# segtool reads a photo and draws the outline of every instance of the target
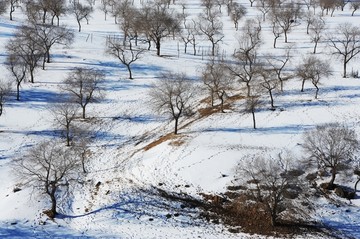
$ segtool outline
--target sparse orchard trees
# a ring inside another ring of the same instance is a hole
[[[289,158],[282,158],[280,153],[277,158],[273,158],[265,152],[261,152],[261,154],[253,155],[246,155],[238,166],[237,171],[238,175],[244,180],[243,185],[247,185],[245,190],[248,200],[256,203],[255,207],[260,211],[265,211],[269,216],[272,227],[279,225],[279,221],[280,213],[293,209],[297,207],[294,199],[298,198],[301,192],[300,182],[299,178],[304,172],[291,165]]]
[[[274,100],[274,93],[273,93],[279,86],[279,82],[275,71],[271,69],[266,69],[262,68],[264,69],[259,69],[259,86],[266,90],[269,95],[270,99],[271,109],[273,110],[275,109]]]
[[[71,94],[71,102],[73,102],[80,105],[82,109],[82,118],[85,119],[86,117],[86,108],[89,103],[95,102],[103,97],[103,92],[100,87],[101,82],[104,80],[104,74],[98,70],[83,68],[76,68],[64,79],[62,89],[67,92]]]
[[[328,62],[322,60],[314,56],[311,56],[304,58],[302,63],[297,66],[296,70],[296,74],[302,81],[302,85],[301,92],[305,91],[304,90],[304,85],[307,80],[311,81],[311,82],[314,86],[316,89],[315,99],[317,99],[319,90],[318,84],[319,84],[321,78],[331,75],[331,68]]]
[[[327,189],[334,189],[334,184],[337,174],[348,167],[356,155],[356,153],[359,149],[359,142],[356,134],[354,130],[342,125],[335,123],[337,124],[329,124],[318,126],[314,129],[304,133],[304,137],[302,145],[308,157],[307,158],[310,163],[315,163],[319,169],[330,171],[331,175],[330,181],[328,182]]]
[[[169,115],[175,122],[174,134],[178,134],[178,126],[179,120],[181,116],[185,116],[190,114],[192,110],[192,107],[195,90],[193,83],[183,74],[175,74],[167,73],[162,76],[158,83],[155,84],[151,89],[149,93],[151,106],[159,113]]]
[[[129,75],[129,79],[133,79],[132,71],[131,69],[131,65],[138,60],[141,56],[145,49],[138,47],[133,46],[132,41],[129,37],[125,45],[123,41],[109,36],[107,39],[107,46],[106,53],[111,56],[115,57],[127,68]]]
[[[55,218],[58,213],[57,209],[58,205],[58,195],[64,193],[71,183],[77,178],[80,165],[80,162],[77,156],[68,148],[63,148],[56,142],[49,142],[45,141],[38,144],[28,151],[24,156],[14,160],[14,169],[15,171],[23,181],[23,183],[33,186],[40,193],[44,193],[49,196],[51,203],[51,209],[46,214],[51,218]]]
[[[49,11],[51,12],[52,16],[51,20],[51,24],[54,25],[54,20],[56,17],[57,21],[57,26],[61,25],[60,24],[60,16],[66,14],[67,10],[66,4],[66,0],[53,0],[49,2]]]
[[[349,23],[340,23],[336,28],[336,33],[335,33],[328,37],[328,41],[331,48],[332,47],[334,51],[333,54],[339,55],[342,59],[343,65],[343,78],[347,78],[347,65],[354,57],[360,53],[360,28]]]

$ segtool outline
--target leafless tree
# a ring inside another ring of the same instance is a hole
[[[27,67],[28,67],[21,56],[20,57],[16,55],[12,54],[7,57],[6,62],[7,68],[10,72],[12,77],[15,81],[16,85],[16,98],[19,102],[20,98],[20,87],[23,81],[25,80],[27,71]]]
[[[245,191],[248,196],[248,200],[254,201],[259,205],[258,210],[264,210],[270,217],[272,226],[280,225],[278,221],[281,212],[297,208],[294,199],[298,198],[302,190],[299,178],[304,172],[291,165],[289,158],[283,158],[281,154],[275,158],[271,157],[266,151],[255,155],[246,155],[242,161],[237,167],[237,173],[242,179],[247,188]]]
[[[212,108],[214,106],[215,96],[220,100],[220,109],[223,114],[224,112],[224,104],[225,98],[228,94],[228,92],[232,90],[233,86],[231,77],[227,73],[225,65],[223,61],[212,58],[206,65],[202,73],[202,80],[205,86],[206,90],[210,93],[211,104]]]
[[[339,172],[346,169],[349,164],[354,158],[359,148],[359,142],[356,134],[354,130],[342,125],[336,123],[334,124],[329,124],[318,126],[315,129],[305,132],[302,146],[307,154],[310,163],[315,163],[319,169],[325,170],[329,169],[331,174],[331,178],[328,184],[328,189],[333,189],[336,176]]]
[[[242,30],[243,34],[239,38],[239,45],[234,54],[234,58],[236,59],[237,63],[232,65],[228,65],[228,69],[229,69],[232,75],[238,78],[240,82],[245,83],[247,88],[247,96],[251,96],[251,86],[252,82],[256,77],[258,73],[258,69],[260,64],[258,64],[258,49],[261,44],[260,32],[261,34],[261,27],[257,21],[253,19],[248,19],[245,24]]]
[[[252,94],[254,95],[247,96],[246,100],[245,101],[245,112],[250,113],[252,114],[253,128],[256,129],[257,129],[256,119],[256,115],[255,114],[258,108],[259,108],[263,105],[263,101],[261,99],[261,95],[257,94]]]
[[[233,2],[231,5],[230,15],[232,20],[233,20],[236,31],[238,30],[239,22],[239,20],[245,16],[247,12],[246,8],[242,5],[237,3],[238,2]]]
[[[159,82],[152,87],[149,93],[151,106],[159,113],[164,114],[170,115],[171,119],[175,121],[175,125],[174,134],[178,134],[178,125],[180,117],[188,115],[191,113],[195,89],[192,82],[183,74],[174,74],[168,73],[163,75]]]
[[[259,69],[259,86],[261,87],[269,94],[270,100],[271,109],[273,110],[275,109],[274,100],[274,91],[278,89],[279,87],[279,83],[276,72],[272,69],[268,69],[262,68],[263,69]]]
[[[127,40],[127,44],[124,45],[122,40],[116,39],[109,36],[107,39],[107,46],[106,53],[111,56],[115,57],[127,68],[129,75],[129,79],[133,79],[131,65],[138,60],[141,56],[145,49],[138,47],[135,48],[132,44],[131,38]]]
[[[328,39],[329,44],[334,50],[333,54],[339,55],[342,59],[343,63],[343,78],[347,78],[347,65],[354,57],[360,53],[360,28],[349,23],[340,23],[336,28],[335,33],[329,36]]]
[[[0,0],[0,15],[1,15],[6,12],[8,5],[8,1],[4,0]]]
[[[352,9],[352,13],[351,16],[354,16],[354,14],[360,7],[360,2],[356,1],[351,1],[350,5],[351,4],[350,8]]]
[[[285,3],[280,7],[275,7],[271,8],[271,15],[272,21],[276,21],[277,25],[281,27],[283,31],[285,39],[285,43],[289,42],[288,41],[288,34],[296,24],[296,20],[301,16],[301,5],[295,2],[288,2],[290,3]]]
[[[42,48],[44,53],[43,62],[43,69],[45,69],[45,63],[51,63],[51,56],[50,52],[51,48],[55,45],[63,45],[67,46],[73,43],[74,36],[73,31],[65,26],[59,27],[53,25],[41,24],[32,23],[32,24],[26,27],[27,35],[30,41],[38,44]]]
[[[2,15],[1,10],[3,5],[4,6],[6,7],[5,10],[5,12],[8,6],[9,8],[9,13],[11,22],[13,19],[13,14],[18,6],[19,4],[19,0],[5,0],[4,2],[3,0],[1,4],[0,2],[0,12]]]
[[[15,32],[15,36],[7,43],[6,48],[8,55],[8,65],[10,70],[15,77],[17,82],[18,90],[23,78],[22,73],[27,71],[30,75],[30,82],[34,83],[34,75],[35,71],[39,66],[39,61],[45,54],[43,49],[36,40],[36,39],[33,35],[32,29],[26,26],[22,26]],[[21,69],[25,67],[22,71]]]
[[[75,68],[66,78],[63,83],[64,83],[63,90],[70,93],[72,98],[71,101],[80,105],[82,109],[82,118],[85,119],[86,117],[86,108],[88,104],[97,101],[103,97],[103,92],[100,87],[100,85],[104,78],[104,74],[98,70],[83,68]]]
[[[296,74],[302,81],[302,87],[301,91],[303,92],[304,91],[304,87],[305,81],[309,80],[313,84],[316,89],[315,99],[317,99],[319,90],[318,84],[319,84],[321,78],[330,76],[331,74],[331,68],[328,62],[320,59],[314,56],[310,56],[303,59],[303,63],[299,64],[296,69]]]
[[[124,38],[124,46],[127,41],[128,37],[133,38],[137,37],[139,25],[144,23],[142,23],[138,22],[138,18],[136,17],[140,15],[140,14],[138,10],[133,5],[131,0],[123,0],[116,2],[115,7],[114,14],[116,14],[116,19],[119,19],[118,23],[120,28],[124,35],[123,40]]]
[[[212,47],[211,48],[211,56],[215,56],[216,45],[217,46],[219,42],[221,42],[224,37],[224,35],[222,31],[223,29],[223,25],[221,19],[220,21],[220,16],[221,16],[220,12],[214,9],[210,9],[210,10],[203,12],[198,15],[198,19],[196,21],[196,28],[198,32],[200,35],[204,35],[210,42]]]
[[[323,33],[325,29],[325,21],[320,17],[316,18],[315,17],[312,23],[311,23],[309,28],[310,32],[311,41],[315,43],[313,52],[315,55],[317,47],[317,46],[320,41],[323,37]]]
[[[57,211],[59,194],[63,193],[68,187],[78,176],[78,172],[80,164],[78,158],[67,148],[62,147],[56,142],[50,142],[46,141],[40,143],[32,148],[22,157],[20,157],[13,162],[15,172],[21,179],[23,184],[31,185],[41,193],[45,193],[49,196],[51,203],[51,208],[46,214],[51,218],[55,218],[58,213]]]
[[[74,0],[74,2],[73,0],[69,9],[69,12],[74,15],[78,24],[78,31],[81,32],[81,22],[84,18],[85,19],[88,21],[88,19],[93,11],[93,8],[89,5],[80,3],[79,1]]]
[[[56,17],[57,21],[57,26],[60,26],[60,16],[66,14],[67,11],[66,0],[55,0],[57,1],[52,0],[50,1],[49,2],[49,11],[51,12],[52,16],[51,20],[51,24],[54,25],[54,20]]]
[[[274,48],[276,48],[277,39],[281,36],[282,33],[283,35],[283,30],[280,26],[278,22],[275,18],[272,18],[271,20],[272,28],[272,32],[274,36],[273,45]]]
[[[76,154],[77,155],[79,156],[83,173],[87,173],[89,171],[87,170],[86,169],[86,165],[89,159],[89,157],[91,154],[90,146],[91,140],[90,138],[82,135],[72,146],[72,147]]]
[[[266,15],[274,6],[271,4],[273,3],[272,0],[257,0],[256,2],[256,6],[257,8],[262,14],[263,21],[267,20],[266,19]]]
[[[5,80],[1,79],[0,80],[0,117],[3,114],[4,110],[4,106],[11,92],[11,86],[10,82],[6,82]]]
[[[197,33],[195,27],[196,23],[195,25],[194,21],[190,21],[189,23],[184,23],[184,28],[181,32],[181,38],[184,43],[184,52],[186,55],[187,51],[187,45],[190,44],[193,46],[193,55],[196,55],[196,50],[197,40],[196,42]]]
[[[269,55],[267,58],[267,61],[271,67],[274,72],[276,73],[278,81],[279,81],[280,85],[280,90],[283,91],[284,86],[284,82],[291,78],[291,75],[287,74],[287,75],[284,74],[284,70],[287,65],[291,59],[292,58],[291,51],[291,49],[293,48],[289,47],[285,49],[285,54],[280,56]]]
[[[106,22],[108,13],[111,13],[114,8],[114,7],[112,3],[114,3],[114,1],[112,0],[101,0],[99,8],[103,13],[104,11],[104,19]]]
[[[161,45],[161,41],[167,37],[177,35],[180,31],[180,17],[173,11],[162,4],[158,2],[155,2],[147,5],[143,5],[140,10],[140,14],[139,18],[141,24],[138,23],[139,31],[147,36],[155,43],[158,57],[160,55]]]
[[[57,127],[60,127],[63,132],[66,139],[66,146],[70,146],[74,135],[75,130],[75,126],[73,125],[73,121],[77,118],[78,109],[75,104],[71,103],[60,103],[58,104],[57,104],[52,108],[50,110],[54,118],[55,123]]]

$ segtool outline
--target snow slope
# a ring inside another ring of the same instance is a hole
[[[162,53],[168,57],[156,57],[154,50],[146,53],[143,58],[134,64],[134,80],[127,80],[127,70],[114,59],[104,54],[106,36],[121,34],[112,19],[104,20],[103,14],[97,8],[88,25],[83,23],[82,33],[75,32],[76,40],[70,48],[57,47],[52,51],[53,59],[45,71],[37,70],[35,84],[23,83],[21,90],[21,102],[10,99],[0,120],[0,238],[210,238],[259,238],[259,235],[231,234],[224,226],[206,223],[199,218],[196,209],[187,209],[185,213],[180,204],[169,202],[155,195],[153,186],[180,193],[185,192],[197,197],[199,192],[221,193],[237,179],[234,169],[243,155],[268,149],[275,152],[288,151],[300,158],[302,154],[300,145],[303,132],[320,124],[332,122],[341,122],[359,131],[360,80],[351,78],[345,79],[341,78],[342,63],[332,54],[324,42],[319,45],[318,56],[329,60],[334,71],[332,76],[322,81],[318,100],[314,99],[315,90],[308,84],[304,93],[300,92],[300,81],[295,79],[286,84],[284,93],[277,93],[275,99],[277,110],[271,111],[267,106],[256,114],[258,125],[258,130],[252,129],[251,115],[242,112],[244,102],[240,100],[226,113],[200,118],[180,129],[180,135],[144,151],[144,147],[172,131],[173,123],[163,116],[156,115],[151,108],[147,96],[149,89],[163,71],[185,72],[195,81],[199,81],[200,71],[206,62],[207,56],[184,54],[180,42],[180,56],[177,50],[178,41],[170,39],[163,42]],[[105,100],[88,106],[89,122],[85,122],[96,134],[96,139],[91,146],[92,155],[88,165],[89,172],[84,178],[81,184],[74,186],[70,200],[61,199],[61,217],[51,222],[41,212],[49,206],[47,198],[26,187],[14,194],[13,189],[20,185],[11,168],[11,161],[41,140],[59,138],[48,108],[62,100],[59,83],[74,66],[89,66],[106,72],[106,80],[102,86],[106,91]],[[345,207],[339,207],[324,200],[317,202],[322,206],[313,217],[349,237],[360,238],[360,201],[358,197]],[[263,25],[263,39],[262,51],[281,55],[287,45],[293,44],[294,51],[290,69],[300,62],[301,57],[311,53],[313,45],[306,34],[305,23],[301,22],[289,35],[289,44],[283,43],[283,39],[279,38],[277,50],[272,48],[272,38],[270,25],[266,21]],[[6,55],[4,46],[24,19],[18,8],[13,21],[9,21],[5,15],[0,17],[0,62],[4,62]],[[230,56],[237,44],[237,35],[229,18],[223,15],[225,37],[221,45],[221,50],[226,56]],[[351,11],[347,7],[344,12],[336,11],[334,17],[325,16],[327,26],[331,32],[339,22],[349,22],[358,24],[359,18],[350,16]],[[189,1],[188,11],[191,16],[200,12],[200,0]],[[261,12],[250,7],[248,1],[241,1],[248,9],[247,18],[255,17]],[[75,20],[69,15],[60,20],[76,31],[77,27]],[[355,59],[349,63],[348,69],[358,70],[359,60]],[[3,80],[9,77],[4,65],[0,64]],[[204,39],[199,45],[199,49],[208,49],[209,45]],[[343,182],[353,186],[355,178]],[[181,127],[195,118],[181,121]]]

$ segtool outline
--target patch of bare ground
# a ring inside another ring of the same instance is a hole
[[[154,147],[159,145],[164,142],[169,140],[178,138],[180,136],[173,134],[175,133],[171,133],[167,134],[163,136],[162,136],[158,139],[145,146],[143,149],[145,150],[143,151],[147,151]]]
[[[284,238],[295,238],[301,235],[305,238],[307,234],[314,237],[325,238],[337,238],[332,235],[331,230],[330,230],[319,225],[314,222],[303,221],[299,220],[279,220],[278,226],[272,226],[270,222],[270,217],[262,207],[262,205],[256,203],[250,204],[246,202],[246,199],[238,195],[236,203],[231,199],[226,198],[222,196],[202,193],[200,193],[201,198],[197,198],[183,193],[170,192],[157,188],[158,194],[162,197],[173,202],[179,202],[185,207],[200,209],[199,217],[211,223],[218,224],[222,224],[228,227],[228,231],[234,233],[239,233],[241,232],[251,234]]]

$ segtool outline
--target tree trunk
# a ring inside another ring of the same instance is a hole
[[[256,129],[256,123],[255,112],[253,109],[252,112],[253,124],[253,128]]]
[[[315,46],[314,47],[313,54],[316,54],[316,52],[318,41],[315,41]]]
[[[55,194],[56,192],[56,186],[52,183],[51,187],[51,191],[50,191],[49,195],[51,199],[51,215],[54,219],[57,214],[57,209],[56,211],[57,206],[57,202]]]
[[[251,92],[251,88],[249,80],[247,83],[246,81],[247,91],[247,97],[250,97]]]
[[[131,67],[130,69],[130,64],[125,64],[127,68],[129,75],[129,79],[133,80],[131,79],[133,79],[132,74]]]
[[[275,109],[274,105],[274,101],[272,91],[273,90],[269,89],[269,93],[271,101],[271,108],[274,109]]]
[[[288,41],[287,35],[287,31],[284,31],[285,41],[286,44]]]
[[[302,80],[302,85],[301,92],[304,92],[304,89],[305,79]]]
[[[66,146],[68,146],[69,148],[70,144],[70,125],[67,125],[66,128]]]
[[[177,135],[178,133],[178,119],[180,118],[176,117],[175,118],[175,127],[174,134]]]
[[[78,32],[81,32],[81,24],[79,20],[77,21],[78,25]]]
[[[343,64],[343,78],[346,78],[347,76],[347,64],[346,59],[345,57]]]
[[[82,118],[85,119],[86,117],[86,108],[85,110],[86,106],[82,106]]]
[[[160,39],[157,39],[156,42],[157,57],[158,56],[160,56],[160,50],[161,44]]]
[[[20,99],[20,82],[17,83],[17,87],[16,100],[19,101]]]
[[[331,179],[329,183],[329,189],[333,188],[336,175],[336,171],[335,167],[332,167],[331,170]]]
[[[318,88],[317,84],[314,84],[315,88],[316,88],[315,99],[319,98],[318,97],[319,88]]]

